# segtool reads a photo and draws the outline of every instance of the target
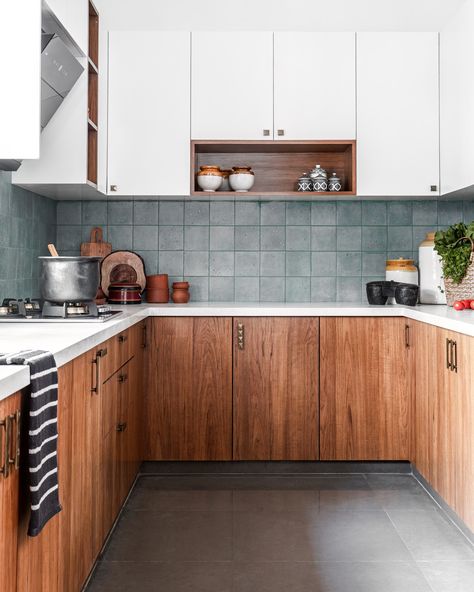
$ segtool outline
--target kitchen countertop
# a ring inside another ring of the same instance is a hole
[[[415,307],[397,306],[372,306],[367,304],[327,303],[194,303],[182,305],[168,304],[145,304],[137,306],[113,307],[124,312],[121,316],[104,323],[0,323],[0,352],[15,352],[24,349],[38,348],[50,351],[54,354],[57,365],[61,366],[145,318],[152,316],[345,316],[356,316],[405,317],[471,336],[474,336],[474,311],[464,311],[458,312],[449,307],[440,305],[420,305]],[[21,366],[0,366],[0,400],[29,385],[29,370]]]

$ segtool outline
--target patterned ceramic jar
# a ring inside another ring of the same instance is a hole
[[[207,166],[200,166],[200,170],[197,174],[197,183],[201,190],[213,192],[220,188],[222,184],[223,180],[223,176],[219,166],[213,165],[209,165]]]
[[[327,179],[323,178],[318,178],[313,181],[312,185],[313,191],[318,192],[326,192],[328,189],[328,184]]]
[[[342,187],[341,181],[339,177],[338,178],[335,172],[333,172],[332,176],[329,178],[329,182],[328,187],[330,192],[336,192],[341,191]]]
[[[312,182],[310,177],[305,173],[299,178],[297,186],[297,190],[300,191],[306,192],[307,191],[312,191]]]
[[[310,173],[310,177],[312,181],[312,190],[316,192],[326,192],[328,189],[327,174],[325,170],[320,166],[322,165],[317,164]]]
[[[233,169],[229,177],[229,183],[232,190],[236,192],[246,192],[250,190],[254,184],[255,181],[254,172],[252,171],[250,166],[242,166],[238,167],[232,167]]]

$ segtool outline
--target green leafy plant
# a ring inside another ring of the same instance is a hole
[[[465,276],[469,265],[472,246],[470,239],[474,240],[474,221],[467,225],[463,223],[454,224],[445,230],[435,232],[435,249],[441,258],[444,277],[449,278],[455,283],[459,284]]]

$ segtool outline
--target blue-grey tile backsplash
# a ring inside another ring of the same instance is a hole
[[[38,256],[47,254],[47,244],[56,240],[56,210],[57,202],[37,195],[11,184],[11,173],[0,171],[0,300],[9,297],[15,298],[36,296],[40,295],[38,282],[39,268]],[[76,249],[80,238],[81,226],[77,227],[77,216],[80,211],[80,205],[75,207],[74,212],[65,211],[61,218],[64,222],[65,228],[73,228],[71,237],[66,237],[62,229],[64,241],[69,240],[72,248]],[[74,226],[68,227],[68,219],[73,220]]]
[[[463,219],[470,222],[474,217],[474,202],[436,201],[389,201],[249,202],[177,201],[129,201],[59,202],[57,213],[57,241],[59,250],[72,254],[78,252],[80,242],[86,239],[92,226],[100,225],[114,249],[133,249],[144,259],[147,273],[168,273],[171,280],[184,279],[190,281],[193,301],[219,301],[358,302],[365,301],[365,282],[384,277],[386,259],[400,256],[417,258],[418,245],[427,232]]]

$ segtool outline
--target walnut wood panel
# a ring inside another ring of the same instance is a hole
[[[234,320],[234,460],[317,460],[319,455],[318,444],[318,318],[243,318]],[[243,349],[239,348],[238,337],[239,324],[243,325],[244,337]]]
[[[147,362],[148,374],[146,400],[147,459],[152,460],[232,460],[232,321],[228,318],[184,318],[151,318]]]
[[[98,164],[97,159],[97,131],[89,126],[88,129],[88,159],[87,180],[93,184],[97,184],[97,168]]]
[[[195,174],[201,165],[218,165],[222,168],[229,169],[233,166],[246,165],[252,166],[255,173],[255,183],[251,194],[279,193],[284,194],[296,191],[298,179],[302,173],[311,169],[318,163],[330,174],[335,171],[341,179],[343,192],[355,195],[355,142],[283,142],[244,142],[227,143],[193,142],[192,147],[191,161],[194,165],[191,175],[191,185],[194,191],[200,192],[195,180]]]
[[[89,66],[88,77],[88,116],[91,121],[97,126],[98,122],[98,76],[96,72]]]
[[[0,474],[0,556],[1,590],[10,591],[16,590],[17,567],[17,552],[19,509],[19,493],[20,489],[19,472],[13,468],[7,478]],[[21,393],[16,393],[0,402],[0,420],[4,420],[9,415],[16,413],[21,407]],[[5,430],[2,426],[0,430],[1,449],[4,455],[6,450]],[[0,456],[0,466],[3,462],[5,456]]]
[[[89,2],[89,57],[96,67],[98,67],[99,49],[99,18],[97,10],[91,2]]]
[[[320,427],[321,460],[410,460],[411,399],[407,349],[405,345],[405,320],[395,318],[346,318],[321,318]]]

